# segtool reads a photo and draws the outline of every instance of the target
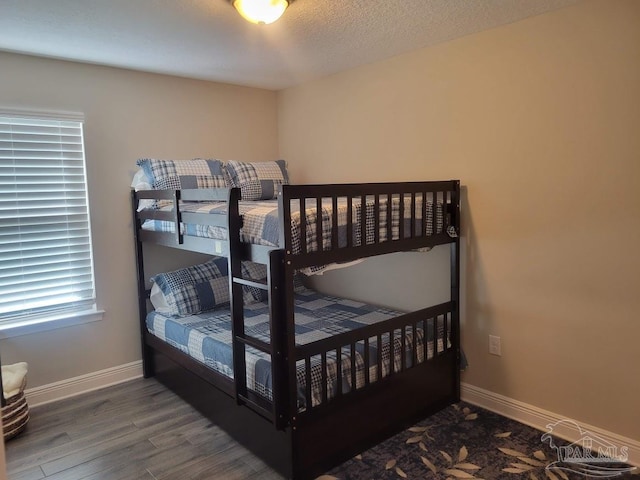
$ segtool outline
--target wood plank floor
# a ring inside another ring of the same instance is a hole
[[[100,480],[129,479],[134,480],[157,480],[254,479],[279,480],[283,478],[201,415],[188,404],[153,379],[140,379],[31,409],[31,418],[25,432],[6,443],[8,480],[79,480],[83,479]]]

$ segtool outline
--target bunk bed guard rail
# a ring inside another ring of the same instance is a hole
[[[420,358],[427,364],[427,331],[433,332],[434,358],[447,352],[454,359],[451,375],[459,398],[459,271],[460,181],[452,180],[436,182],[309,185],[283,185],[279,193],[280,250],[273,252],[274,262],[282,266],[282,272],[273,264],[271,281],[279,294],[271,299],[273,311],[280,320],[272,324],[272,342],[282,354],[274,359],[274,401],[277,426],[281,428],[287,425],[295,429],[299,422],[325,416],[365,390],[382,389],[385,379],[417,366]],[[297,269],[353,260],[388,253],[429,248],[444,244],[451,244],[451,301],[413,312],[358,330],[299,346],[295,342],[293,275]],[[327,355],[336,358],[337,378],[341,378],[343,352],[347,358],[351,387],[346,392],[339,379],[330,399],[327,384]],[[318,362],[321,378],[321,400],[314,403],[311,391],[312,369],[318,375]],[[388,365],[384,367],[379,347],[375,358],[370,358],[371,345],[381,346],[385,336],[390,350]],[[435,335],[438,328],[449,336],[439,348]],[[356,359],[365,365],[357,375]],[[424,342],[419,346],[415,340],[420,333]],[[370,367],[376,372],[376,378],[370,378]],[[304,397],[304,408],[300,410],[300,396]],[[394,348],[399,348],[398,356],[394,357]],[[299,362],[305,364],[300,374]],[[365,376],[358,381],[356,375]],[[305,391],[299,392],[302,383]]]
[[[460,184],[458,180],[436,182],[372,183],[364,184],[292,185],[283,185],[278,196],[280,213],[280,245],[294,268],[322,265],[400,251],[406,251],[448,243],[459,233],[459,204]],[[299,212],[313,210],[316,215],[303,215]]]

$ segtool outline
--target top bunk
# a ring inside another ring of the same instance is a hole
[[[453,243],[459,234],[460,184],[458,180],[413,182],[306,185],[290,185],[284,161],[256,163],[210,160],[170,161],[162,160],[140,160],[139,164],[142,168],[132,186],[132,204],[138,242],[156,244],[219,256],[229,256],[230,241],[239,243],[241,259],[268,264],[269,251],[282,249],[290,266],[307,274],[319,273],[325,266],[393,252],[427,249],[442,244]]]

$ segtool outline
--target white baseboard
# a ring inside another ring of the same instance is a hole
[[[511,398],[468,384],[462,383],[461,388],[461,397],[463,401],[473,404],[530,426],[544,432],[548,431],[546,426],[568,418],[557,414]],[[628,448],[628,463],[640,468],[640,442],[602,429],[597,427],[576,421],[580,427],[615,445]],[[573,443],[581,439],[577,431],[559,426],[554,428],[553,434]]]
[[[91,373],[49,384],[24,390],[28,402],[31,407],[41,405],[60,400],[121,383],[134,379],[142,377],[142,361],[138,361]]]

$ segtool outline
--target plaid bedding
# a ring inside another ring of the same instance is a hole
[[[268,201],[241,201],[238,206],[243,219],[241,241],[249,243],[270,246],[279,246],[278,205],[276,199]],[[410,216],[411,206],[410,197],[406,197],[402,216],[400,210],[400,200],[396,195],[391,202],[391,225],[388,225],[387,217],[388,202],[384,196],[380,201],[379,238],[386,242],[388,229],[391,228],[391,237],[395,240],[400,238],[400,220],[404,219],[404,235],[407,239],[410,234]],[[318,213],[315,200],[309,199],[305,205],[306,241],[308,252],[318,251],[320,247],[316,235],[316,222]],[[193,224],[181,224],[182,234],[217,239],[227,239],[226,229],[221,227]],[[444,228],[443,213],[443,205],[440,201],[435,206],[429,201],[426,210],[426,234],[442,233]],[[321,210],[322,222],[322,250],[331,250],[333,209],[331,199],[324,199]],[[192,212],[206,214],[226,214],[226,202],[182,202],[180,207],[182,212]],[[347,244],[347,215],[348,207],[346,197],[338,200],[337,212],[338,226],[338,246],[344,248]],[[291,227],[293,239],[293,254],[301,253],[300,226],[300,201],[291,201]],[[374,197],[370,195],[365,203],[365,244],[373,244],[375,239]],[[354,197],[352,206],[353,244],[357,246],[362,244],[361,225],[362,202]],[[142,229],[164,232],[174,232],[175,226],[174,222],[159,220],[147,220],[142,225]],[[422,201],[416,198],[416,231],[422,230]],[[303,273],[307,274],[318,273],[323,270],[325,266],[314,266]],[[161,210],[170,211],[173,206],[164,206]],[[450,235],[455,236],[455,230],[447,229]]]
[[[289,183],[289,179],[285,161],[281,160],[264,162],[242,162],[230,160],[225,165],[231,185],[234,187],[240,188],[242,199],[247,200],[265,200],[277,198],[277,193],[280,186]]]
[[[223,375],[233,378],[232,342],[230,312],[226,310],[216,310],[196,315],[181,317],[169,317],[151,311],[146,321],[149,332],[163,340]],[[353,301],[325,295],[300,287],[295,298],[296,332],[296,344],[301,345],[395,317],[398,312]],[[272,381],[270,360],[268,355],[247,346],[246,353],[247,381],[248,388],[268,399],[272,399]],[[336,351],[327,353],[327,398],[335,396],[338,380],[342,383],[343,393],[352,389],[350,349],[343,348],[341,358],[342,378],[338,379]],[[444,339],[444,322],[426,321],[426,347],[424,328],[417,328],[417,363],[434,356],[434,340],[439,351],[443,351]],[[245,327],[248,334],[269,343],[269,325],[268,306],[265,302],[245,306]],[[388,335],[384,335],[379,346],[373,337],[369,344],[369,369],[370,381],[378,380],[377,349],[382,349],[382,377],[387,376],[390,370],[390,344]],[[311,361],[311,397],[313,406],[322,403],[322,374],[321,359],[319,355]],[[365,373],[364,345],[359,343],[356,347],[356,389],[364,386]],[[306,408],[304,362],[298,362],[297,369],[298,409]],[[394,369],[399,371],[401,364],[401,331],[397,329],[394,333]],[[411,329],[407,328],[405,332],[405,361],[409,367],[412,362],[411,347],[414,341]]]

